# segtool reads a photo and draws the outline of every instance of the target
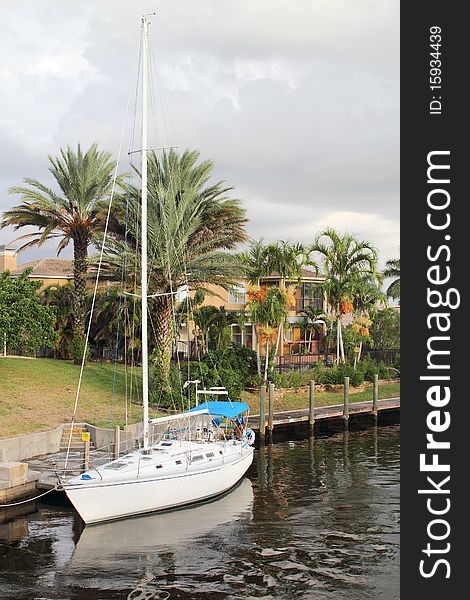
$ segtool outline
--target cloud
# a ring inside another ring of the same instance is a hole
[[[130,107],[125,133],[124,158],[130,144],[139,48],[140,14],[158,11],[151,25],[152,67],[159,79],[154,91],[156,114],[154,144],[198,148],[202,157],[215,160],[215,174],[235,187],[235,194],[243,200],[251,220],[249,230],[254,237],[309,237],[310,230],[330,221],[342,225],[359,223],[358,233],[377,244],[385,260],[398,252],[399,142],[399,8],[396,0],[237,0],[180,0],[176,2],[107,0],[79,2],[48,0],[5,0],[2,5],[5,26],[0,39],[0,84],[2,88],[0,119],[0,151],[5,158],[0,176],[0,210],[11,206],[16,200],[5,192],[27,175],[48,182],[47,155],[79,140],[85,147],[94,141],[117,155],[127,103]],[[12,238],[11,232],[0,231],[0,243]],[[39,251],[31,249],[24,258],[34,258]]]

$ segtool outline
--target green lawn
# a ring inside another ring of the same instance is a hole
[[[0,437],[6,437],[48,429],[71,419],[79,377],[80,367],[69,362],[50,359],[1,358],[0,357]],[[112,364],[89,363],[85,366],[77,412],[77,422],[85,421],[98,425],[109,426],[111,414],[115,424],[125,424],[125,371],[119,364],[116,373],[114,402],[112,396],[114,369]],[[141,420],[141,409],[134,401],[129,410],[129,423]]]
[[[50,359],[0,358],[0,438],[34,432],[52,428],[71,419],[78,382],[80,367],[69,362]],[[109,427],[111,415],[113,424],[125,424],[125,372],[122,365],[118,365],[116,374],[114,402],[112,398],[112,387],[114,375],[114,368],[112,364],[88,363],[85,368],[77,412],[77,422],[84,421],[100,426]],[[290,410],[308,407],[308,394],[303,392],[286,394],[282,399],[275,402],[275,411]],[[322,406],[342,403],[343,393],[322,392],[316,393],[315,406]],[[379,386],[379,398],[400,396],[400,386],[398,382]],[[141,420],[141,410],[134,392],[133,401],[129,408],[128,421],[133,422]],[[250,405],[252,414],[259,412],[259,395],[243,392],[242,399]],[[372,388],[368,387],[365,392],[351,393],[350,402],[372,400]],[[140,384],[137,380],[133,385],[140,392]],[[159,415],[156,411],[151,411],[151,417]],[[135,378],[140,379],[140,371]]]

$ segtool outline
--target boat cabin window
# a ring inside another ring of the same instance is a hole
[[[203,459],[203,455],[197,455],[192,457],[191,462],[195,462],[196,461],[201,460]]]
[[[214,457],[214,453],[212,452],[208,453],[206,455],[207,458],[212,458]]]
[[[180,460],[176,460],[175,463],[179,465],[180,464],[182,464],[182,461]]]
[[[115,463],[112,463],[108,465],[107,465],[103,468],[108,469],[117,470],[125,467],[126,465],[127,467],[127,463],[119,462]]]
[[[161,442],[161,444],[159,445],[164,446],[172,446],[172,442]]]
[[[160,464],[155,466],[157,467],[155,468],[159,469],[163,468],[163,465]]]

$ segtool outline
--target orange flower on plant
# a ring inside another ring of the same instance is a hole
[[[267,291],[265,287],[257,286],[253,286],[248,292],[248,298],[250,302],[262,302],[266,299],[266,295]]]
[[[350,300],[349,298],[345,298],[340,301],[339,307],[341,312],[341,314],[346,315],[350,313],[353,309],[354,308],[353,304]]]

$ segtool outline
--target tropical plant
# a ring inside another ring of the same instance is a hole
[[[308,335],[307,353],[311,353],[311,346],[314,334],[325,332],[326,328],[326,320],[327,318],[322,309],[312,305],[306,306],[299,312],[305,316],[304,320],[300,323],[302,336],[305,341]]]
[[[54,307],[55,311],[55,320],[54,329],[56,333],[55,350],[55,357],[62,359],[70,359],[72,355],[73,329],[73,285],[69,283],[66,285],[52,285],[45,288],[42,292],[42,303],[46,306]]]
[[[90,339],[96,344],[113,349],[127,361],[129,355],[140,351],[140,340],[133,334],[140,331],[141,323],[141,305],[135,297],[129,296],[119,287],[112,286],[98,291],[91,322]]]
[[[287,292],[276,286],[273,286],[267,289],[263,288],[249,293],[249,301],[247,305],[248,314],[251,322],[255,324],[257,336],[261,342],[265,344],[265,355],[264,380],[267,381],[270,359],[270,343],[275,339],[279,340],[279,331],[280,327],[287,324],[288,308],[291,301]],[[274,350],[278,348],[276,344],[272,349],[274,357]],[[258,357],[258,364],[261,362]]]
[[[384,305],[386,301],[386,295],[381,291],[382,277],[378,274],[366,274],[360,275],[354,283],[353,290],[353,305],[356,316],[353,325],[359,337],[359,342],[357,346],[357,353],[354,358],[354,366],[361,359],[363,344],[369,340],[369,332],[373,316],[379,307]]]
[[[285,289],[287,280],[293,280],[299,283],[301,279],[303,267],[312,263],[309,259],[309,253],[305,246],[299,242],[291,242],[282,240],[269,244],[266,248],[268,258],[267,263],[269,267],[270,274],[274,273],[280,276],[280,287]]]
[[[346,362],[342,332],[342,318],[353,310],[354,306],[352,301],[358,280],[367,275],[372,277],[376,274],[377,256],[377,251],[369,242],[357,240],[352,234],[341,234],[332,228],[328,228],[320,233],[316,238],[310,250],[320,256],[323,272],[327,279],[325,285],[329,308],[337,320],[337,362]]]
[[[391,259],[386,262],[386,267],[383,272],[383,276],[386,278],[393,278],[393,280],[388,287],[386,291],[387,296],[397,300],[400,296],[400,258],[396,259]]]
[[[375,315],[373,323],[371,327],[370,333],[374,343],[375,348],[383,350],[389,350],[398,349],[400,346],[400,313],[395,309],[390,307],[378,311]]]
[[[154,152],[148,153],[148,272],[149,294],[155,297],[149,305],[149,315],[155,337],[154,361],[156,377],[163,395],[172,391],[169,378],[171,357],[175,341],[175,316],[173,298],[175,291],[184,287],[189,290],[202,289],[210,283],[228,289],[236,285],[242,274],[239,256],[227,251],[246,240],[245,224],[247,220],[239,200],[230,198],[228,194],[232,190],[222,182],[211,183],[213,161],[199,161],[199,152],[187,150],[181,154],[171,149],[160,157]],[[126,267],[126,273],[129,280],[140,270],[139,240],[141,191],[130,184],[128,193],[119,198],[116,220],[113,224],[114,236],[108,239],[105,251],[104,268],[115,279],[120,279],[123,256]]]
[[[31,269],[26,269],[22,274],[15,278],[11,277],[9,271],[0,272],[0,342],[3,347],[4,355],[9,349],[30,353],[34,352],[41,348],[53,348],[55,340],[54,324],[55,312],[53,306],[46,306],[42,304],[38,291],[43,282],[28,279]]]
[[[76,152],[69,146],[66,150],[61,149],[58,157],[49,156],[49,169],[58,187],[58,192],[34,179],[24,178],[25,187],[17,186],[9,188],[9,193],[21,195],[21,203],[3,213],[1,227],[12,226],[16,229],[32,225],[36,231],[24,235],[17,239],[29,240],[21,246],[20,250],[35,245],[40,246],[50,239],[60,239],[57,250],[58,255],[72,242],[74,255],[73,336],[83,339],[85,327],[85,304],[88,246],[94,242],[96,234],[103,230],[106,214],[104,206],[108,200],[113,188],[113,178],[116,165],[109,152],[100,152],[95,143],[84,153],[78,143]],[[117,178],[118,184],[122,178]]]
[[[251,242],[248,250],[239,254],[240,260],[243,266],[244,275],[253,286],[260,286],[260,279],[271,274],[271,266],[269,262],[268,246],[264,242],[262,238]]]

